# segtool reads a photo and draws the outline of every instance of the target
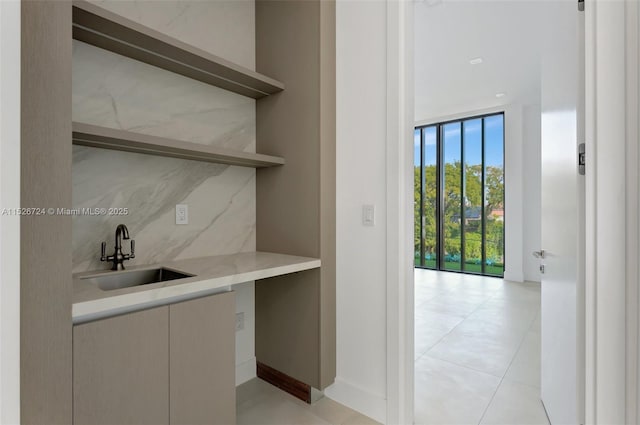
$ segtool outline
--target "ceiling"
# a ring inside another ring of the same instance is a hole
[[[468,1],[454,0],[415,0],[415,122],[423,122],[511,103],[539,103],[540,91],[540,36],[543,29],[545,2],[511,0],[507,1],[481,0]],[[469,61],[475,58],[482,58],[482,64],[472,65]],[[504,97],[496,98],[497,93],[504,93]]]

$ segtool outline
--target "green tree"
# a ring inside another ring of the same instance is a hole
[[[498,209],[503,207],[504,191],[504,175],[502,167],[487,166],[485,175],[486,197],[487,208],[486,209],[486,214],[489,215],[493,209]]]
[[[414,167],[414,243],[416,256],[419,260],[420,246],[420,240],[423,236],[425,245],[425,253],[431,256],[435,255],[436,247],[436,218],[435,214],[436,208],[436,169],[435,164],[424,168],[424,177],[425,183],[423,187],[424,193],[423,201],[424,217],[420,217],[420,197],[421,178],[420,167]],[[420,230],[421,219],[423,222],[423,235],[421,235]]]
[[[461,255],[461,208],[465,207],[465,215],[481,210],[483,197],[482,190],[482,177],[483,171],[481,165],[466,165],[464,195],[461,186],[461,163],[459,161],[452,163],[446,163],[444,171],[444,249],[447,256]],[[424,217],[420,217],[421,177],[420,167],[414,167],[414,242],[417,260],[419,263],[420,241],[424,237],[425,255],[436,255],[436,166],[432,165],[424,168],[423,205]],[[504,205],[504,175],[502,167],[489,166],[485,167],[485,194],[486,250],[487,258],[495,262],[503,262],[503,254],[504,222],[496,219],[490,214],[496,209],[502,209]],[[479,261],[482,256],[482,237],[480,220],[470,220],[468,216],[465,225],[465,259]],[[421,220],[423,233],[421,236]]]
[[[421,235],[420,231],[421,227],[420,204],[421,197],[420,194],[421,178],[420,167],[416,166],[414,169],[414,245],[415,253],[417,259],[415,264],[420,264],[419,256],[420,254],[420,243]]]
[[[482,169],[481,165],[475,165],[471,166],[467,165],[465,169],[466,176],[465,181],[465,203],[468,207],[477,206],[477,207],[481,206],[482,198],[482,192],[481,188],[482,182]]]

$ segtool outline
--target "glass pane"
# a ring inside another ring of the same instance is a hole
[[[486,261],[485,273],[490,275],[503,276],[504,270],[504,156],[504,119],[502,114],[485,118],[484,122],[485,128],[484,132],[485,142],[485,202],[486,230],[485,239]]]
[[[444,234],[444,270],[461,270],[461,181],[462,177],[461,160],[461,122],[442,125],[443,132],[444,166],[444,216],[443,220]]]
[[[421,223],[420,208],[421,196],[420,198],[421,186],[421,175],[420,171],[421,163],[421,149],[420,130],[415,128],[414,133],[414,262],[415,266],[421,266],[420,258],[421,246],[420,248],[421,229],[420,225]]]
[[[463,121],[464,141],[465,176],[464,198],[465,210],[464,224],[465,246],[464,270],[473,273],[482,273],[482,126],[481,119]]]
[[[436,228],[436,201],[437,197],[436,193],[437,177],[436,167],[437,161],[437,141],[436,126],[428,127],[423,130],[424,144],[424,173],[423,200],[424,198],[423,211],[424,266],[433,269],[437,268]]]

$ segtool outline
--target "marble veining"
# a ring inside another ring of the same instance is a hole
[[[129,214],[121,215],[73,216],[73,236],[74,272],[104,268],[105,264],[99,261],[100,241],[107,241],[108,250],[113,250],[114,228],[121,222],[127,225],[137,245],[135,264],[146,264],[168,259],[187,258],[191,256],[224,254],[255,250],[255,173],[253,169],[106,150],[101,150],[74,146],[73,194],[74,208],[129,208]],[[190,224],[185,226],[175,225],[175,206],[179,203],[187,203],[190,209]]]
[[[255,19],[254,2],[250,0],[181,1],[158,0],[129,0],[125,1],[103,0],[89,0],[94,4],[189,44],[248,68],[255,69]]]
[[[250,152],[255,152],[255,100],[133,60],[79,41],[73,40],[73,85],[72,94],[73,120],[82,122],[146,134]]]
[[[126,224],[136,242],[136,257],[130,264],[150,264],[162,261],[251,251],[255,250],[255,169],[78,146],[73,146],[73,208],[128,208],[128,215],[73,216],[73,272],[104,269],[108,265],[99,261],[101,241],[106,241],[108,254],[112,252],[115,227],[120,223]],[[255,100],[73,40],[73,82],[72,101],[74,121],[248,152],[255,152]],[[238,2],[202,2],[94,1],[100,6],[242,65],[253,68],[254,38],[241,33],[242,42],[234,42],[232,35],[249,25],[253,34],[253,2],[242,0]],[[189,225],[175,225],[175,204],[189,204]],[[219,20],[239,23],[225,37],[219,36],[224,28],[211,26]]]

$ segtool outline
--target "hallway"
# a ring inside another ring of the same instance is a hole
[[[549,424],[540,399],[540,285],[536,283],[516,283],[494,278],[436,271],[415,269],[415,424]]]

